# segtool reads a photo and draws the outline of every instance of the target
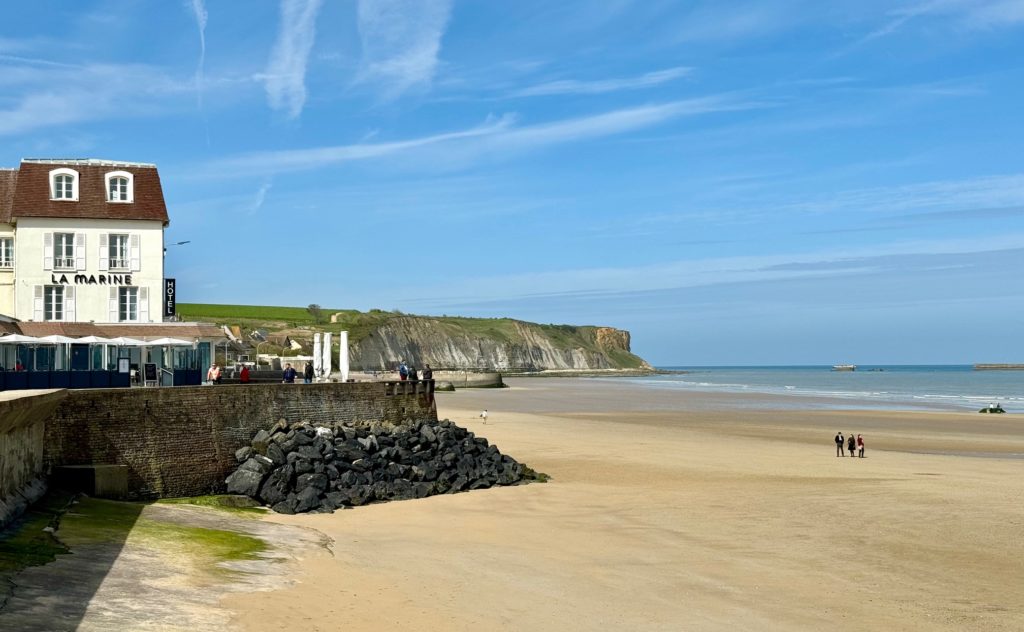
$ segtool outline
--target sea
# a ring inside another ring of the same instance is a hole
[[[719,393],[740,393],[769,396],[773,406],[787,408],[866,409],[974,411],[997,402],[1009,413],[1024,413],[1024,370],[978,371],[970,365],[878,365],[857,367],[856,371],[834,371],[831,366],[685,366],[657,367],[667,372],[638,378],[620,378],[647,388]]]

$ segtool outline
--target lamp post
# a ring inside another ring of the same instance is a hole
[[[260,370],[259,357],[259,349],[262,344],[265,344],[269,341],[262,341],[256,344],[256,368],[258,372]]]

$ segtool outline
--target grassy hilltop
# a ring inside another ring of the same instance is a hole
[[[274,333],[286,333],[294,338],[310,337],[313,331],[348,331],[350,343],[354,345],[380,331],[410,319],[421,322],[428,322],[435,331],[439,329],[453,340],[483,339],[500,345],[527,346],[536,342],[527,338],[539,335],[554,348],[568,350],[580,350],[605,356],[613,367],[626,369],[643,368],[646,363],[628,350],[628,334],[604,327],[528,323],[508,318],[475,318],[448,316],[414,316],[395,311],[372,310],[365,312],[353,310],[323,308],[320,322],[304,307],[226,305],[178,303],[177,310],[180,316],[187,320],[214,322],[220,325],[237,325],[246,330],[262,328]],[[625,339],[625,344],[609,342],[613,339]],[[335,314],[337,322],[329,322]],[[618,336],[607,334],[614,331]]]

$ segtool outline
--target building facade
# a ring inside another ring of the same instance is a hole
[[[53,160],[25,159],[17,169],[0,169],[0,313],[24,322],[158,323],[163,321],[164,230],[169,221],[156,165],[96,160]]]

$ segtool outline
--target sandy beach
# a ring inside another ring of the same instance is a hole
[[[1024,628],[1024,479],[1024,422],[1016,415],[836,411],[794,412],[758,407],[730,396],[656,391],[603,379],[523,379],[502,390],[463,391],[439,396],[439,413],[486,437],[507,453],[552,477],[551,482],[362,507],[330,515],[270,516],[268,520],[315,529],[334,541],[329,551],[314,550],[287,568],[291,586],[267,593],[232,594],[223,600],[240,630],[468,630],[891,629],[912,630],[961,629],[1014,630]],[[868,458],[836,458],[832,438],[837,430],[865,434]],[[477,418],[481,408],[491,411],[486,426]]]

